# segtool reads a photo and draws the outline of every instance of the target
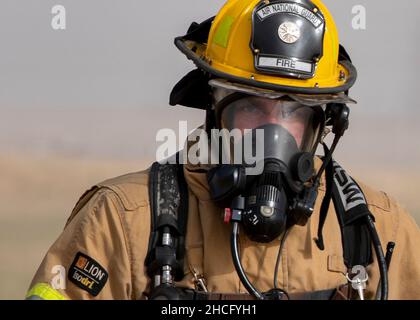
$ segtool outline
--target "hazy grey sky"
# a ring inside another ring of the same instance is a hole
[[[127,0],[0,0],[0,107],[62,107],[73,108],[96,107],[126,107],[145,108],[167,105],[169,91],[177,80],[194,67],[173,46],[173,37],[184,33],[193,20],[200,21],[215,14],[224,1],[220,0],[163,0],[159,1]],[[361,103],[357,106],[370,113],[394,110],[401,114],[419,110],[416,94],[419,89],[417,77],[420,73],[419,52],[419,22],[420,2],[409,0],[339,0],[325,0],[337,23],[342,43],[347,47],[359,72],[359,81],[351,94]],[[67,30],[54,31],[51,26],[51,8],[58,4],[65,6],[67,15]],[[352,30],[352,7],[359,4],[364,5],[367,10],[367,30]]]
[[[217,13],[224,0],[165,0],[157,1],[123,0],[0,0],[0,151],[13,149],[42,152],[57,151],[72,154],[153,157],[156,148],[155,135],[161,127],[177,129],[178,120],[188,120],[190,130],[203,121],[203,112],[180,107],[167,108],[170,89],[183,75],[194,67],[173,45],[174,37],[184,34],[192,21],[201,21]],[[420,66],[419,59],[420,1],[406,0],[325,0],[336,21],[342,43],[348,48],[360,77],[350,94],[360,102],[351,109],[350,128],[337,151],[337,157],[357,161],[373,167],[377,163],[397,165],[420,164],[420,128],[417,124],[420,115],[418,98]],[[58,3],[66,8],[67,29],[56,31],[51,28],[51,8]],[[352,7],[362,4],[367,10],[366,30],[353,30],[352,25]]]

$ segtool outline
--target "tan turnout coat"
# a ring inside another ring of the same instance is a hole
[[[96,297],[67,280],[64,288],[57,290],[62,297],[70,299],[145,299],[149,290],[150,279],[146,276],[144,262],[147,251],[150,231],[150,211],[148,191],[148,170],[121,176],[98,184],[84,194],[76,205],[62,233],[48,251],[33,279],[31,287],[40,284],[52,285],[55,274],[51,269],[59,264],[68,271],[77,253],[81,252],[95,260],[108,272],[109,277],[103,288]],[[192,268],[203,274],[209,291],[225,293],[245,293],[246,289],[242,285],[232,262],[229,242],[231,227],[223,222],[222,210],[211,201],[206,176],[206,168],[188,164],[183,167],[189,190],[189,214],[186,241],[185,277],[180,285],[194,288]],[[294,226],[287,239],[282,254],[278,278],[280,287],[289,292],[303,292],[335,288],[346,283],[346,270],[342,256],[341,234],[333,206],[330,207],[324,230],[325,251],[319,250],[314,241],[317,235],[320,205],[326,188],[322,182],[314,213],[306,226]],[[360,183],[367,199],[369,207],[376,220],[376,224],[384,249],[389,241],[394,241],[396,245],[389,272],[389,299],[420,299],[420,234],[419,229],[412,217],[384,192],[378,192]],[[252,283],[260,290],[265,291],[272,288],[274,269],[280,241],[265,244],[253,243],[242,234],[240,238],[241,258],[244,268]],[[368,298],[372,298],[379,282],[379,273],[376,261],[368,268],[369,279],[366,294]]]

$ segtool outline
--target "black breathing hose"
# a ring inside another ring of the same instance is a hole
[[[264,296],[253,286],[247,277],[244,271],[240,261],[238,244],[239,224],[238,222],[234,222],[232,227],[231,244],[231,251],[234,264],[236,270],[239,276],[242,283],[250,294],[251,294],[255,297],[260,300],[264,300]]]
[[[380,240],[372,218],[369,214],[366,218],[367,225],[372,238],[377,259],[380,273],[381,291],[380,298],[379,300],[388,300],[388,279],[387,266]]]

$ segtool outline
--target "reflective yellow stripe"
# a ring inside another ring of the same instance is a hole
[[[30,299],[31,297],[35,297],[40,298],[44,300],[68,300],[56,290],[54,289],[49,285],[45,283],[39,283],[35,285],[27,292],[26,299]]]
[[[226,16],[222,22],[220,24],[219,28],[218,28],[214,37],[214,42],[224,48],[227,48],[229,37],[230,32],[234,21],[234,18],[230,16]]]

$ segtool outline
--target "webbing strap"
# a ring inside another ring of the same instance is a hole
[[[318,230],[318,236],[316,243],[320,250],[324,250],[324,245],[322,231],[327,215],[331,198],[333,201],[341,231],[343,251],[343,256],[346,267],[349,269],[356,265],[366,266],[373,262],[371,246],[371,238],[365,217],[371,214],[368,208],[365,197],[361,189],[357,184],[336,161],[331,160],[326,167],[326,192],[321,206]],[[324,144],[325,152],[329,151]]]
[[[324,247],[323,235],[322,230],[327,217],[327,215],[332,197],[333,171],[332,159],[327,163],[325,171],[326,189],[324,198],[321,205],[319,219],[318,229],[316,243],[320,250],[324,250],[325,246]],[[325,155],[329,154],[329,149],[324,142],[323,144]]]
[[[345,171],[338,163],[333,161],[333,169],[334,173],[333,178],[334,181],[332,191],[336,214],[341,228],[344,259],[345,264],[349,269],[356,265],[361,265],[365,267],[373,262],[371,243],[371,238],[369,230],[366,224],[366,217],[370,215],[373,217],[368,208],[365,197],[361,189],[358,185]]]
[[[282,295],[278,300],[347,300],[351,296],[352,292],[349,288],[349,284],[345,284],[335,289],[331,289],[308,292],[296,293],[291,293]],[[198,291],[190,289],[185,289],[183,298],[189,300],[255,300],[256,298],[252,295],[244,293],[228,293],[206,292]]]
[[[183,270],[183,262],[185,251],[185,239],[188,210],[188,189],[183,172],[183,167],[180,163],[179,158],[180,152],[176,156],[176,164],[167,163],[163,164],[156,162],[152,165],[149,176],[149,193],[151,216],[151,229],[148,252],[145,263],[149,277],[153,277],[162,264],[166,264],[173,265],[175,280],[178,281],[182,279],[184,275]],[[174,240],[172,247],[161,247],[159,242],[162,236],[164,230],[169,230]]]

